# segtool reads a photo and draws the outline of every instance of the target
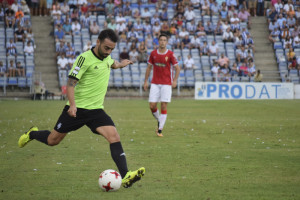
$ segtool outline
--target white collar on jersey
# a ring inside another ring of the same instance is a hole
[[[167,50],[163,53],[161,53],[160,54],[159,49],[157,49],[157,54],[163,55],[167,53],[168,51],[168,49],[165,49]]]

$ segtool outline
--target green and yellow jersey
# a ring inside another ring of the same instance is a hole
[[[104,100],[107,90],[110,74],[111,67],[114,62],[110,55],[102,60],[95,55],[93,49],[80,54],[77,58],[69,74],[69,78],[73,78],[79,81],[75,87],[75,102],[77,108],[92,109],[103,109]],[[67,105],[70,105],[68,100]]]

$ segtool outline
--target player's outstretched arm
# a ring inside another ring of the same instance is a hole
[[[179,65],[175,65],[174,68],[175,66],[175,76],[173,80],[172,87],[175,88],[176,88],[177,84],[177,81],[180,73],[180,69]]]
[[[148,79],[150,75],[150,73],[152,69],[152,65],[150,64],[148,64],[148,66],[146,70],[144,84],[144,90],[147,91],[148,89]]]
[[[130,60],[125,59],[123,60],[120,62],[119,62],[115,60],[113,65],[110,67],[114,69],[121,68],[125,67],[130,64],[132,64],[134,63]]]

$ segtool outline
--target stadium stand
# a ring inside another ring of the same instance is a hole
[[[267,11],[267,19],[269,24],[268,28],[270,33],[269,38],[270,42],[272,42],[278,67],[282,82],[290,82],[299,83],[300,79],[299,75],[300,63],[300,31],[299,27],[300,17],[300,1],[295,1],[290,0],[288,1],[280,1],[272,3],[271,7]]]
[[[152,1],[142,0],[140,1],[134,0],[132,1],[124,1],[120,4],[112,1],[102,1],[106,12],[93,10],[94,6],[98,7],[99,5],[88,2],[86,10],[83,5],[79,5],[74,1],[69,1],[67,5],[64,5],[69,7],[68,12],[57,12],[64,4],[56,3],[53,7],[52,15],[56,37],[57,52],[61,41],[63,41],[65,49],[61,53],[65,53],[70,49],[66,44],[69,41],[74,49],[73,54],[77,55],[91,48],[84,48],[90,40],[92,45],[95,45],[97,40],[97,34],[93,34],[91,30],[97,30],[99,26],[99,31],[105,28],[112,28],[120,35],[120,41],[111,56],[115,59],[119,60],[123,47],[127,48],[129,55],[133,48],[137,50],[141,42],[145,42],[148,56],[153,49],[157,48],[157,35],[162,32],[170,35],[169,39],[168,48],[172,50],[176,56],[181,56],[185,60],[190,54],[195,62],[195,68],[191,71],[186,71],[180,75],[180,87],[194,87],[195,80],[208,81],[213,81],[213,76],[211,70],[213,63],[218,61],[222,53],[230,60],[228,68],[224,70],[222,65],[219,68],[217,81],[248,81],[253,80],[248,72],[231,75],[230,69],[235,62],[238,67],[245,61],[247,68],[250,60],[254,61],[254,42],[248,29],[249,14],[247,10],[243,11],[242,6],[238,9],[231,5],[231,0],[221,4],[216,1],[210,2],[208,10],[201,9],[205,1],[193,4],[186,1]],[[147,65],[144,61],[138,61],[131,66],[125,69],[112,71],[109,86],[119,88],[138,87],[143,78]],[[61,73],[62,70],[69,71],[71,66],[71,60],[67,70],[63,69],[59,69],[60,84],[62,87],[66,82],[65,73]],[[230,78],[226,79],[222,78],[224,73],[229,74]],[[228,38],[226,32],[227,28],[232,38]],[[71,25],[71,32],[67,33],[69,28],[67,27]],[[60,28],[65,32],[60,34]],[[62,56],[59,53],[57,60]],[[242,45],[245,51],[241,51]],[[255,72],[255,63],[253,68]]]
[[[28,6],[24,0],[21,1],[1,1],[0,8],[0,78],[1,79],[0,84],[3,89],[3,93],[5,96],[7,87],[14,89],[14,87],[21,88],[32,88],[32,78],[34,74],[34,39],[33,34],[31,30],[31,18]]]

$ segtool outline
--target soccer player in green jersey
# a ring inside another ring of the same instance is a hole
[[[93,133],[103,136],[109,142],[110,146],[111,155],[114,161],[117,166],[122,177],[122,184],[125,188],[129,187],[135,182],[141,179],[145,172],[145,168],[143,167],[135,171],[129,171],[127,167],[127,161],[120,141],[120,137],[111,118],[107,115],[103,109],[103,104],[108,84],[111,69],[123,68],[132,63],[130,60],[124,60],[120,62],[112,59],[110,55],[114,49],[118,40],[118,37],[112,29],[106,29],[99,34],[96,46],[90,50],[83,53],[78,56],[69,74],[69,77],[67,85],[67,94],[68,100],[53,130],[39,130],[35,126],[30,128],[28,132],[24,133],[20,138],[18,142],[19,147],[23,147],[29,142],[34,139],[51,146],[57,145],[63,140],[67,133],[78,129],[85,125],[89,127]]]

